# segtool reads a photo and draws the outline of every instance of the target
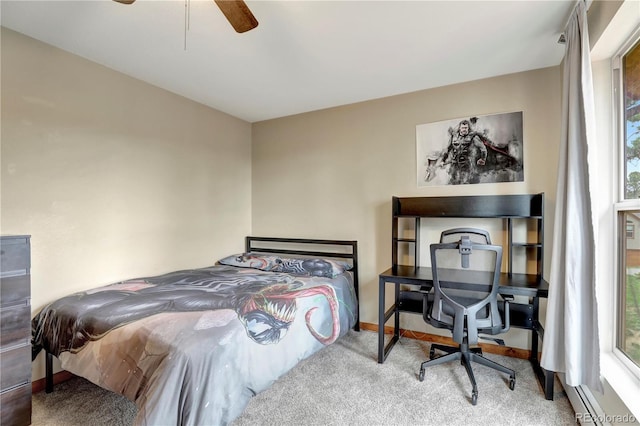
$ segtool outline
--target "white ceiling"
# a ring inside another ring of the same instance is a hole
[[[93,61],[250,122],[258,121],[493,76],[558,65],[564,54],[564,46],[556,43],[574,5],[575,0],[465,1],[246,1],[260,25],[255,29],[240,35],[233,30],[212,0],[138,0],[131,6],[108,0],[58,1],[2,0],[0,12],[2,25]]]

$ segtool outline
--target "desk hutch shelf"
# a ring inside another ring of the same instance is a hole
[[[514,257],[519,250],[524,251],[527,258],[532,253],[536,266],[536,275],[542,277],[544,267],[544,193],[537,194],[482,196],[436,197],[392,197],[392,266],[395,271],[400,265],[399,258],[400,244],[408,244],[412,247],[410,251],[414,260],[414,268],[419,268],[420,250],[420,233],[421,221],[436,218],[468,218],[497,219],[506,221],[507,245],[504,249],[507,259],[507,275],[512,276],[514,272]],[[536,241],[514,241],[514,225],[518,221],[529,221],[535,228]],[[408,220],[412,222],[414,237],[401,236],[401,220]]]

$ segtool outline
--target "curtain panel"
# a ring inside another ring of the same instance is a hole
[[[600,380],[600,360],[595,282],[595,233],[590,191],[589,160],[589,146],[595,143],[595,114],[587,22],[586,7],[583,1],[579,1],[569,20],[565,35],[566,40],[564,66],[562,106],[562,129],[558,173],[556,205],[549,293],[541,364],[546,370],[565,373],[567,384],[571,386],[587,385],[590,389],[602,392],[602,384]]]

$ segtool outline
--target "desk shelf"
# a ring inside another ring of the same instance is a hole
[[[417,269],[420,265],[420,251],[421,241],[420,230],[422,223],[430,218],[461,218],[494,219],[503,221],[507,242],[504,251],[506,258],[506,273],[510,275],[516,273],[514,266],[515,255],[524,256],[525,264],[531,261],[535,261],[535,274],[542,277],[544,266],[544,193],[531,194],[485,196],[437,197],[392,197],[392,268],[396,269],[404,263],[400,261],[400,244],[411,244],[410,255],[413,259],[413,267]],[[517,223],[525,227],[527,236],[532,233],[535,237],[533,241],[522,241],[514,240],[514,227]],[[407,232],[412,228],[414,237],[406,237]]]

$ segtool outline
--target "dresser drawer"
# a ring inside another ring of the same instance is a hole
[[[0,365],[2,365],[2,374],[0,377],[0,390],[6,390],[13,387],[27,383],[31,383],[31,345],[25,345],[4,351],[0,351]]]
[[[4,307],[0,308],[0,349],[5,349],[8,347],[22,345],[30,343],[31,326],[30,315],[30,305],[24,303],[23,305],[8,307]]]
[[[0,402],[1,410],[0,424],[3,426],[22,426],[31,424],[31,397],[32,395],[31,382],[22,386],[0,393]]]
[[[30,275],[23,275],[21,276],[17,276],[0,278],[0,302],[1,306],[6,306],[11,305],[22,304],[29,301],[30,297]]]
[[[0,241],[0,276],[4,277],[6,276],[21,275],[28,274],[30,267],[30,244],[28,236],[4,236]]]

